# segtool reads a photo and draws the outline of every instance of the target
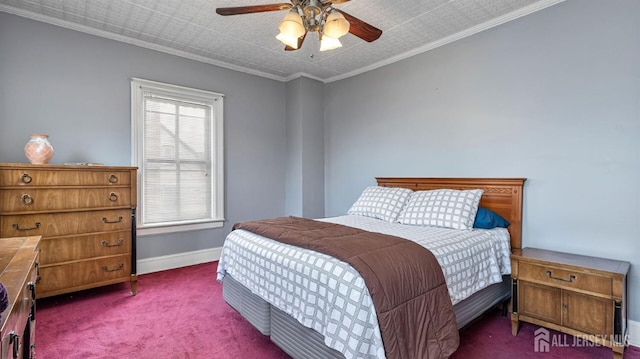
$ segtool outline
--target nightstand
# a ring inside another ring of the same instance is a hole
[[[629,262],[577,255],[533,248],[516,249],[511,256],[512,266],[512,335],[517,336],[520,321],[528,322],[575,336],[582,340],[586,340],[612,348],[615,358],[622,358],[627,336],[627,276],[630,266]]]

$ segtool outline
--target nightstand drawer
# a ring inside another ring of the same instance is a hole
[[[586,292],[597,293],[608,296],[612,295],[612,281],[610,277],[605,277],[583,272],[557,268],[552,266],[539,265],[522,262],[519,265],[519,279],[561,288],[582,290]]]

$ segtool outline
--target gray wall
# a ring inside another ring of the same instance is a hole
[[[316,179],[324,171],[324,215],[343,215],[365,186],[373,184],[375,176],[527,177],[524,208],[524,245],[628,260],[632,262],[630,302],[640,302],[639,244],[634,226],[640,216],[640,65],[639,20],[640,2],[633,0],[570,0],[542,11],[384,68],[323,86],[306,78],[285,84],[0,13],[0,162],[26,162],[21,150],[32,132],[48,133],[56,151],[53,162],[90,161],[114,165],[130,164],[129,78],[133,76],[225,93],[225,140],[227,224],[224,229],[140,238],[139,259],[220,246],[232,223],[241,220],[279,216],[296,212],[314,217],[323,200],[315,198],[323,184]],[[640,307],[631,306],[631,319],[640,320]],[[320,125],[319,110],[324,115],[324,155]],[[312,114],[306,131],[304,109]],[[300,91],[311,91],[318,96],[301,96]]]
[[[523,245],[631,261],[632,267],[630,278],[630,318],[640,321],[640,245],[636,226],[640,217],[640,23],[640,0],[569,0],[558,5],[445,46],[374,71],[327,85],[325,90],[326,200],[327,216],[345,213],[365,186],[374,184],[374,176],[465,177],[526,177],[523,230]]]
[[[0,12],[0,162],[27,162],[22,149],[32,133],[48,133],[55,152],[51,163],[78,162],[99,162],[109,165],[131,165],[130,78],[135,77],[225,93],[225,147],[226,223],[225,228],[184,233],[139,237],[138,259],[211,248],[220,247],[232,224],[241,220],[264,218],[284,215],[285,201],[285,87],[283,83],[222,68],[6,14]]]
[[[324,85],[320,82],[303,77],[290,81],[286,84],[287,102],[287,145],[286,214],[310,218],[319,218],[324,216],[324,128],[323,95]]]

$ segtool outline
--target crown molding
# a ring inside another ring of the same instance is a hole
[[[294,80],[301,77],[305,77],[314,80],[324,83],[326,82],[326,80],[303,72],[299,72],[297,73],[296,73],[286,77],[285,80],[287,82]]]
[[[0,4],[0,12],[4,12],[26,18],[89,34],[157,51],[189,59],[245,73],[283,82],[289,81],[284,77],[240,66],[175,49],[141,40],[136,39],[79,24],[40,14],[35,13],[25,10],[15,8],[4,4]]]
[[[417,55],[458,40],[470,36],[488,29],[516,19],[559,3],[566,0],[545,0],[522,8],[502,16],[483,23],[463,31],[459,32],[437,41],[425,45],[415,49],[365,67],[340,75],[329,78],[324,80],[325,83],[333,82],[351,77],[382,67]]]
[[[411,57],[483,31],[562,2],[566,0],[544,0],[522,8],[512,12],[439,40],[379,62],[339,75],[325,79],[303,72],[299,72],[285,77],[213,59],[141,40],[135,39],[63,20],[0,4],[0,11],[46,23],[113,40],[197,61],[232,70],[283,82],[288,82],[303,76],[324,83],[330,83],[358,75]]]

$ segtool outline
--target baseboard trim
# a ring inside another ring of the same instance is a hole
[[[640,347],[640,322],[628,320],[628,344],[635,347]]]
[[[219,260],[222,251],[222,247],[201,250],[156,257],[142,259],[137,261],[137,274],[146,274],[166,270],[204,263]]]

